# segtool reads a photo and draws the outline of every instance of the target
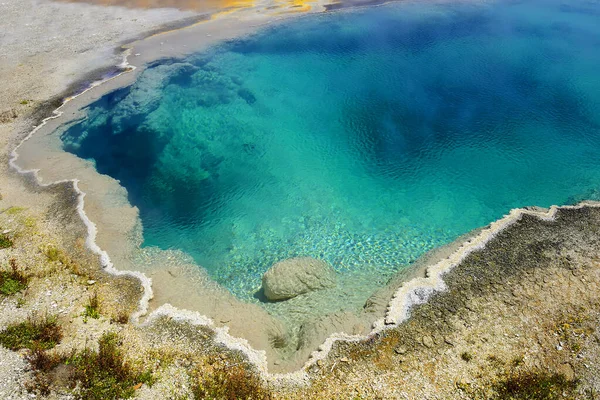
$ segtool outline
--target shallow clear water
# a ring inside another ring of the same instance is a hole
[[[364,281],[365,288],[379,284],[429,250],[501,217],[513,207],[573,203],[585,198],[597,198],[600,181],[600,1],[537,1],[533,0],[464,5],[401,4],[304,18],[189,58],[159,63],[146,70],[135,85],[106,96],[88,108],[88,118],[63,133],[64,148],[80,157],[94,160],[98,171],[116,177],[128,190],[131,202],[140,208],[146,246],[181,249],[190,254],[212,277],[241,298],[252,301],[264,272],[276,261],[293,256],[311,256],[327,260],[346,277]]]

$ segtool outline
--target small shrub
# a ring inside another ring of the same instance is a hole
[[[51,374],[57,366],[61,364],[63,360],[61,356],[56,354],[51,354],[42,347],[37,345],[34,345],[29,354],[25,358],[33,371],[33,378],[25,383],[25,387],[29,392],[42,394],[40,395],[45,396],[50,395],[53,378]]]
[[[524,360],[524,356],[517,356],[512,359],[511,363],[513,367],[517,367],[522,364],[523,364]]]
[[[51,371],[63,361],[59,355],[51,355],[41,346],[35,344],[32,348],[30,353],[26,357],[26,359],[29,363],[32,368],[36,371],[47,373]]]
[[[48,396],[51,392],[52,380],[49,374],[40,372],[35,372],[32,380],[25,382],[25,387],[28,392],[33,393],[38,393],[44,397]]]
[[[0,234],[0,249],[4,249],[12,247],[14,243],[13,242],[11,238],[7,235],[6,234],[2,234],[1,236]]]
[[[19,292],[27,287],[28,279],[25,275],[18,267],[15,259],[10,259],[9,263],[11,270],[9,271],[0,271],[0,294],[7,295],[12,295]]]
[[[120,311],[111,317],[111,322],[121,324],[123,325],[128,323],[129,321],[129,315],[128,313],[124,311]]]
[[[58,344],[62,338],[62,333],[55,317],[47,317],[43,319],[29,319],[28,321],[9,326],[4,330],[0,332],[0,342],[3,346],[12,350],[17,350],[27,348],[32,350],[37,348],[44,349],[48,349],[52,348]]]
[[[85,305],[85,309],[83,315],[85,321],[88,318],[98,319],[100,317],[99,306],[99,301],[98,297],[97,292],[93,292],[95,293],[91,296],[89,298],[88,304]]]
[[[471,361],[473,357],[473,355],[471,353],[467,352],[463,352],[461,355],[461,359],[462,359],[467,362]]]
[[[242,364],[234,364],[230,366],[223,366],[214,370],[209,375],[198,371],[193,375],[192,379],[194,379],[192,390],[195,399],[226,399],[230,400],[255,399],[265,399],[269,398],[269,394],[256,374],[250,371]]]
[[[567,380],[565,376],[561,374],[550,374],[545,372],[527,371],[526,372],[514,373],[508,375],[496,385],[496,390],[501,399],[522,400],[546,400],[561,399],[565,395],[573,394],[578,382]]]
[[[44,253],[49,261],[54,262],[59,262],[66,267],[73,273],[80,276],[83,275],[81,267],[78,263],[74,261],[61,249],[53,245],[49,245],[42,248],[43,253]]]
[[[45,250],[45,254],[49,261],[53,262],[60,261],[62,262],[63,255],[61,250],[53,246],[48,246]]]
[[[85,400],[118,399],[129,398],[134,394],[136,385],[153,382],[153,378],[150,372],[139,373],[130,364],[126,362],[119,348],[117,334],[108,332],[102,335],[98,342],[99,348],[97,352],[87,349],[79,353],[75,353],[66,359],[65,363],[70,366],[72,370],[70,378],[72,388],[79,387],[78,397]]]

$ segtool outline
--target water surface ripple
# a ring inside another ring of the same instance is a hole
[[[87,118],[61,134],[65,150],[94,162],[98,171],[118,179],[128,191],[130,202],[140,208],[145,246],[184,250],[214,278],[242,300],[256,302],[262,274],[276,261],[295,256],[310,256],[326,260],[338,271],[348,290],[328,304],[329,311],[360,308],[370,293],[430,249],[446,244],[472,229],[486,225],[516,207],[574,203],[583,199],[599,199],[600,179],[600,30],[598,1],[525,0],[480,4],[399,4],[309,17],[265,30],[246,39],[233,41],[187,59],[163,61],[149,67],[134,85],[107,95],[87,108]]]

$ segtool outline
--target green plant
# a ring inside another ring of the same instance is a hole
[[[471,353],[467,352],[463,352],[461,355],[461,359],[462,359],[467,362],[471,361],[473,357],[473,355]]]
[[[154,375],[151,370],[147,370],[138,375],[138,379],[139,383],[147,384],[150,388],[156,381],[156,379]]]
[[[14,243],[13,242],[11,238],[5,234],[1,234],[3,235],[0,235],[0,249],[4,249],[12,247]]]
[[[548,400],[559,399],[574,393],[577,385],[577,381],[569,381],[563,374],[550,374],[546,372],[532,371],[527,371],[523,372],[509,374],[497,384],[495,389],[501,399],[512,400]]]
[[[129,398],[134,394],[136,385],[153,382],[152,374],[147,371],[141,373],[135,370],[124,358],[119,348],[118,337],[115,333],[107,332],[102,335],[98,342],[98,351],[86,349],[79,353],[72,354],[65,360],[65,364],[72,370],[69,378],[71,388],[79,387],[78,395],[80,399],[87,400],[118,399]]]
[[[83,315],[85,321],[89,318],[97,319],[100,317],[99,306],[100,306],[97,292],[93,292],[95,293],[89,297],[88,304],[85,305],[85,309]]]
[[[61,261],[63,256],[62,252],[57,248],[53,246],[47,246],[45,250],[45,254],[49,261],[53,262],[57,261]]]
[[[270,397],[268,391],[263,385],[257,374],[249,370],[244,363],[235,363],[229,366],[225,365],[214,369],[211,373],[208,374],[197,371],[192,375],[193,384],[192,391],[195,399],[226,399],[230,400],[255,399],[266,399]]]
[[[10,271],[0,271],[0,294],[7,295],[12,295],[19,292],[27,287],[28,279],[25,275],[18,267],[15,259],[10,259],[9,263],[10,265]]]
[[[11,215],[15,215],[25,210],[25,209],[26,208],[13,206],[5,210],[6,214]]]
[[[25,348],[32,349],[37,348],[44,349],[48,349],[52,348],[58,344],[62,338],[62,331],[55,317],[47,316],[43,319],[37,319],[31,318],[24,322],[8,326],[6,329],[0,332],[0,342],[3,346],[12,350],[17,350]]]

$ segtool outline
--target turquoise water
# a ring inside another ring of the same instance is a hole
[[[516,207],[574,203],[585,198],[598,198],[600,179],[600,1],[531,0],[476,4],[400,4],[307,17],[268,29],[246,39],[230,42],[186,59],[162,61],[148,68],[134,86],[109,94],[87,108],[88,119],[69,128],[62,136],[65,150],[94,161],[98,171],[120,180],[141,213],[145,246],[180,249],[190,254],[213,278],[241,298],[254,301],[262,275],[275,261],[294,256],[311,256],[328,260],[340,274],[379,284],[429,250],[442,245],[475,228],[486,225]]]

